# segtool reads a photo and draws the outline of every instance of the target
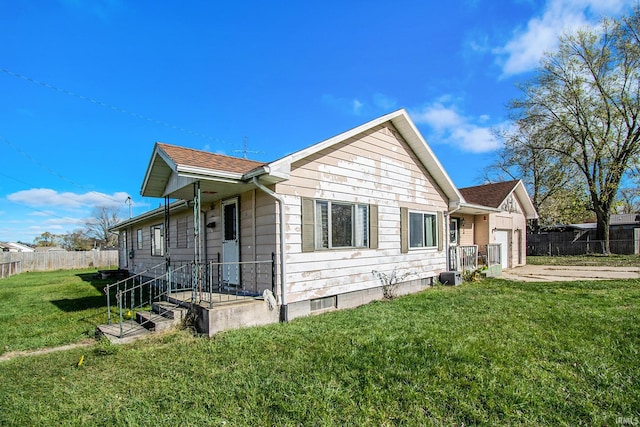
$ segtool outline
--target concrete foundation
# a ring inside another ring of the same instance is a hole
[[[351,292],[336,295],[336,305],[333,310],[354,308],[371,302],[377,300],[381,300],[384,298],[383,285],[377,287]],[[433,285],[433,276],[424,278],[411,280],[395,285],[392,291],[392,295],[397,296],[406,295],[419,292]],[[300,317],[327,312],[332,310],[332,309],[326,309],[318,311],[311,311],[311,305],[309,300],[305,300],[288,304],[286,308],[287,321]]]
[[[285,307],[270,307],[267,300],[248,298],[221,303],[214,303],[212,308],[195,304],[196,328],[200,333],[212,336],[221,331],[246,327],[265,325],[285,320],[291,320],[297,318],[339,309],[345,309],[354,308],[368,303],[375,300],[380,300],[384,298],[383,286],[335,295],[335,305],[321,310],[311,311],[311,301],[307,300],[290,303]],[[394,297],[419,292],[433,285],[433,277],[427,277],[408,281],[395,285],[392,290]]]
[[[211,308],[203,307],[197,304],[194,308],[196,316],[196,329],[200,332],[212,336],[217,333],[225,330],[264,325],[279,322],[279,307],[270,308],[265,300],[247,299],[228,303],[215,305]]]

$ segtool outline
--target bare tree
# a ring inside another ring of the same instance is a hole
[[[640,152],[640,9],[636,8],[631,16],[615,20],[604,19],[598,30],[586,29],[561,37],[558,51],[545,56],[535,77],[521,86],[524,95],[510,104],[510,109],[522,123],[545,130],[545,138],[541,140],[541,148],[573,164],[582,177],[597,221],[597,238],[604,241],[604,253],[610,253],[609,238],[610,215],[623,176],[630,171]]]
[[[86,235],[94,238],[106,247],[112,247],[117,245],[117,235],[109,230],[120,221],[118,214],[119,209],[115,207],[102,206],[94,208],[92,217],[86,224]]]
[[[539,219],[528,224],[535,231],[541,226],[555,224],[561,222],[575,222],[577,218],[584,218],[586,210],[585,195],[580,178],[572,162],[550,150],[544,148],[547,135],[545,129],[521,120],[515,120],[511,129],[493,132],[503,144],[497,155],[496,161],[484,169],[482,179],[487,182],[521,179],[529,192],[532,202],[539,215]]]

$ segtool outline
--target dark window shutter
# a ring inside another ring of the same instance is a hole
[[[314,215],[314,199],[301,198],[302,206],[302,237],[301,235],[302,243],[302,252],[313,252],[315,248],[314,236],[315,232]]]
[[[379,245],[378,240],[378,205],[369,205],[369,247],[372,249],[378,249]]]
[[[401,253],[408,253],[409,249],[408,226],[408,208],[402,207],[400,209],[400,227],[401,249]]]

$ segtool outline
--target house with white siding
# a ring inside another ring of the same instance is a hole
[[[471,245],[477,247],[479,256],[484,259],[488,256],[487,249],[493,247],[500,251],[499,256],[501,269],[518,267],[526,264],[526,241],[527,221],[538,218],[536,210],[521,179],[468,187],[458,189],[465,201],[460,210],[451,214],[449,227],[450,231],[450,244],[453,248]],[[483,211],[474,211],[472,206],[482,206]]]
[[[167,290],[168,294],[189,289],[192,303],[200,308],[205,331],[220,330],[211,324],[237,315],[246,317],[238,326],[290,319],[328,310],[354,307],[383,297],[392,284],[394,294],[415,292],[432,285],[440,273],[448,270],[451,214],[462,210],[479,215],[492,213],[498,209],[467,203],[453,183],[405,110],[398,110],[270,163],[257,162],[156,142],[145,176],[141,191],[142,196],[164,199],[164,206],[118,224],[114,229],[120,233],[121,265],[133,274],[144,275],[152,271],[163,271],[168,282],[180,284]],[[238,308],[223,315],[213,313],[228,294],[245,297],[263,296],[263,315]]]

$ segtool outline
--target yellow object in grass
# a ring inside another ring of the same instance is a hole
[[[78,367],[82,366],[82,365],[84,361],[84,355],[81,355],[80,359],[79,360],[77,365]]]

